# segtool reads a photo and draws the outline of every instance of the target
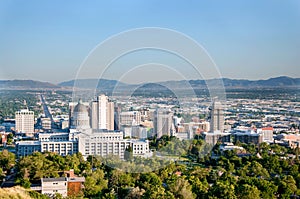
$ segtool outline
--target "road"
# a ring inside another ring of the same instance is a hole
[[[43,95],[41,94],[40,96],[43,108],[44,113],[47,118],[50,118],[52,124],[54,124],[53,118],[49,110],[48,106],[47,106]]]

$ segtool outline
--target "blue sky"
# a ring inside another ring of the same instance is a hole
[[[1,0],[0,8],[0,79],[31,79],[54,82],[55,83],[75,78],[79,66],[92,49],[103,40],[115,34],[132,28],[151,27],[169,28],[183,33],[193,38],[206,49],[217,65],[223,77],[242,79],[264,79],[277,76],[285,75],[299,78],[300,66],[300,1],[265,0],[237,1],[230,0],[192,1],[146,0],[124,1],[67,1],[53,0],[49,1],[29,0],[25,1]],[[91,70],[90,77],[98,77]],[[166,80],[171,78],[166,75]]]

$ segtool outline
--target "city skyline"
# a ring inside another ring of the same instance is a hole
[[[160,27],[174,30],[190,36],[206,49],[218,67],[222,77],[237,79],[266,79],[279,76],[299,77],[300,61],[298,54],[300,46],[300,40],[298,36],[300,32],[299,18],[300,14],[300,5],[298,1],[287,1],[283,3],[279,1],[266,1],[262,2],[256,1],[247,2],[229,1],[216,3],[208,2],[199,2],[193,1],[188,4],[181,2],[148,2],[144,1],[92,3],[72,2],[45,2],[41,3],[34,1],[19,2],[15,1],[1,1],[0,27],[4,30],[1,34],[0,40],[2,44],[0,48],[0,79],[31,79],[56,83],[76,78],[76,74],[80,65],[92,49],[98,44],[111,36],[130,29],[149,27]],[[161,77],[153,75],[153,80],[170,79],[168,75]],[[168,60],[169,66],[173,64],[167,55],[163,55],[159,60]],[[99,74],[88,71],[89,78],[98,78]],[[147,62],[157,55],[149,54],[143,57]],[[134,55],[128,65],[136,62]],[[106,78],[113,79],[113,75],[108,74]],[[191,79],[198,79],[191,74]],[[121,62],[117,68],[125,64]],[[176,67],[184,67],[182,64]]]
[[[187,199],[210,198],[300,198],[300,36],[300,0],[276,0],[178,1],[166,0],[92,1],[64,0],[39,1],[1,0],[0,6],[0,123],[0,198],[133,198],[183,198]]]

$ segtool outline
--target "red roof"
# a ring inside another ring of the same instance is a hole
[[[261,129],[264,130],[272,130],[273,131],[274,130],[273,127],[265,127]]]

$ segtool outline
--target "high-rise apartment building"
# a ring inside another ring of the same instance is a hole
[[[98,105],[98,129],[107,129],[107,115],[108,97],[104,95],[100,95],[100,97],[99,95],[97,99]]]
[[[156,133],[157,137],[158,138],[159,138],[164,135],[166,135],[170,136],[174,133],[171,132],[174,130],[173,125],[173,113],[169,110],[161,109],[157,109],[154,113],[154,133]]]
[[[225,133],[224,130],[224,109],[220,101],[214,101],[212,104],[210,111],[210,118],[211,116],[210,125],[210,133],[204,132],[205,140],[205,142],[209,144],[214,145],[219,141],[223,143],[226,142],[230,142],[230,133]]]
[[[119,119],[120,115],[122,108],[121,110],[121,105],[119,104],[115,104],[114,109],[114,130],[120,130],[120,124]]]
[[[224,111],[223,107],[221,103],[217,101],[215,101],[212,103],[210,115],[211,119],[210,124],[210,132],[214,132],[218,131],[223,132],[224,130]]]
[[[110,130],[114,130],[114,102],[108,100],[107,104],[106,115],[106,129]]]
[[[92,101],[90,105],[90,120],[91,128],[94,129],[98,129],[98,101]]]
[[[109,101],[108,97],[104,95],[101,95],[97,97],[97,101],[95,101],[91,102],[91,109],[90,107],[91,112],[90,117],[91,115],[91,125],[92,129],[103,129],[114,130],[114,102]]]
[[[34,112],[27,109],[23,109],[21,110],[16,112],[15,115],[15,131],[18,132],[26,133],[27,135],[29,134],[33,134],[34,132]]]

